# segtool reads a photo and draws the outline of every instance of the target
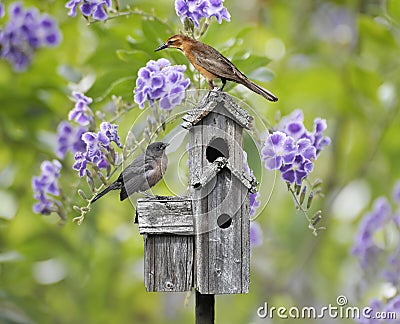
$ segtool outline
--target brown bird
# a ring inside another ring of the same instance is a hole
[[[211,46],[203,43],[184,35],[179,34],[172,36],[163,44],[154,51],[158,51],[167,48],[176,48],[182,51],[191,63],[206,79],[211,89],[215,87],[213,82],[216,78],[220,78],[222,82],[222,88],[220,89],[222,92],[227,80],[241,84],[256,93],[271,101],[278,101],[277,97],[267,90],[256,84],[247,78],[232,62]]]
[[[134,160],[129,166],[124,169],[116,181],[111,184],[111,185],[95,196],[91,203],[93,203],[100,198],[112,190],[120,190],[120,200],[123,201],[129,196],[136,192],[144,192],[158,183],[162,178],[166,171],[168,160],[165,151],[166,147],[170,144],[161,142],[156,142],[149,145],[146,149],[145,153],[138,156]]]

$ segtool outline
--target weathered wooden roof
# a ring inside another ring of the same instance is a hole
[[[199,122],[217,107],[219,106],[225,108],[231,118],[244,128],[250,129],[252,125],[253,117],[249,115],[249,113],[238,105],[232,98],[230,95],[221,91],[210,91],[206,98],[191,110],[187,114],[182,117],[184,121],[182,124],[182,127],[189,129],[194,126]]]

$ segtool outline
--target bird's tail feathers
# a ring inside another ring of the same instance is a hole
[[[246,78],[244,83],[243,83],[246,87],[260,95],[267,99],[267,100],[275,102],[278,101],[278,98],[273,94],[271,92],[256,84],[250,80]]]
[[[128,199],[128,195],[127,190],[124,186],[121,188],[120,195],[120,201],[122,201],[126,199],[127,197]]]
[[[94,197],[94,199],[90,202],[93,203],[100,198],[106,194],[110,191],[115,190],[117,190],[121,188],[121,183],[119,182],[115,182],[110,185],[110,186],[106,188]]]

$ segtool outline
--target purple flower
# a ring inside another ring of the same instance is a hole
[[[77,152],[74,157],[75,161],[74,166],[73,164],[73,169],[78,171],[79,176],[82,177],[83,177],[86,171],[87,163],[86,154],[81,152]]]
[[[95,164],[101,169],[107,167],[108,163],[103,151],[101,149],[102,147],[108,149],[108,145],[111,144],[109,140],[98,134],[91,132],[87,132],[82,135],[82,139],[86,144],[86,154],[85,156],[86,160]]]
[[[260,205],[261,204],[259,199],[260,195],[257,191],[256,193],[250,193],[249,197],[250,201],[249,206],[250,204],[250,216],[254,216],[256,212],[257,209]],[[254,176],[253,172],[250,168],[247,161],[247,152],[245,151],[243,151],[243,168],[244,172],[248,173],[249,175]]]
[[[317,117],[314,121],[314,128],[313,132],[309,132],[304,125],[304,116],[302,110],[295,110],[289,115],[282,118],[275,131],[267,137],[262,150],[262,159],[264,160],[266,168],[272,170],[280,170],[282,178],[290,184],[295,183],[300,185],[303,179],[307,177],[309,173],[313,171],[313,163],[317,158],[323,147],[330,144],[330,139],[322,134],[327,128],[326,121]]]
[[[257,193],[251,193],[249,194],[250,202],[250,213],[249,211],[250,216],[254,216],[258,207],[261,205],[260,199],[260,195],[259,192],[255,192]]]
[[[109,143],[111,141],[115,142],[118,147],[122,147],[122,145],[120,142],[120,138],[117,131],[118,126],[114,124],[110,124],[109,122],[104,122],[100,124],[100,130],[99,135],[100,137],[108,139]]]
[[[0,2],[0,18],[3,18],[5,14],[5,9],[3,3]]]
[[[313,163],[305,158],[301,154],[297,154],[293,162],[289,164],[282,165],[280,169],[283,180],[289,183],[296,183],[297,185],[301,185],[302,181],[313,169]]]
[[[88,97],[87,97],[81,93],[77,92],[73,92],[73,96],[76,103],[73,109],[69,112],[68,119],[70,120],[74,120],[79,124],[83,126],[86,126],[93,122],[93,114],[89,106],[88,105],[92,102],[92,98]]]
[[[59,124],[57,131],[57,142],[58,146],[57,147],[56,154],[58,158],[63,159],[68,151],[72,152],[73,154],[77,152],[84,152],[86,149],[86,145],[81,138],[82,134],[88,130],[83,127],[75,127],[68,122],[64,121]]]
[[[364,216],[359,226],[358,231],[356,235],[355,241],[351,250],[351,253],[359,258],[360,264],[364,267],[366,267],[371,259],[375,256],[380,253],[381,249],[374,243],[373,238],[373,234],[378,230],[382,228],[391,218],[391,208],[389,203],[385,197],[379,197],[374,203],[372,211],[371,211]]]
[[[323,136],[323,132],[326,130],[327,126],[326,120],[318,118],[317,117],[314,121],[314,128],[313,139],[314,137],[313,145],[316,149],[317,154],[322,150],[324,146],[326,146],[330,145],[331,141],[329,137],[325,136]]]
[[[281,130],[286,131],[284,130],[288,127],[286,126],[292,122],[298,122],[303,123],[304,121],[304,116],[303,112],[299,109],[297,109],[293,111],[293,112],[286,116],[283,116],[278,124],[277,129],[277,130]]]
[[[227,10],[223,5],[224,0],[209,0],[207,5],[206,8],[207,17],[210,18],[214,16],[217,20],[219,24],[221,24],[223,19],[227,21],[230,21],[230,14]]]
[[[35,8],[24,9],[21,3],[17,2],[9,5],[9,19],[3,30],[0,30],[0,56],[8,61],[12,64],[15,71],[23,71],[27,69],[35,53],[39,48],[46,47],[52,47],[58,45],[61,39],[61,34],[56,22],[53,18],[46,14],[42,14]]]
[[[312,172],[314,166],[312,160],[316,159],[316,150],[314,146],[312,146],[311,141],[307,138],[302,138],[297,141],[295,157],[293,161],[290,163],[282,165],[279,169],[284,180],[289,183],[295,183],[300,186],[303,180],[308,174]]]
[[[400,205],[400,181],[397,181],[394,187],[392,195],[393,200],[396,204]]]
[[[259,224],[259,223],[253,221],[251,222],[250,223],[250,246],[253,247],[261,246],[263,242],[263,233],[260,225]]]
[[[117,132],[117,125],[111,124],[107,122],[103,122],[100,126],[100,130],[98,133],[90,132],[86,132],[82,135],[82,139],[86,146],[85,151],[75,153],[75,162],[72,168],[78,171],[80,177],[85,176],[87,165],[89,163],[95,164],[100,169],[104,169],[108,167],[110,162],[116,161],[118,157],[117,153],[112,153],[114,152],[111,148],[111,142],[114,142],[117,146],[121,147],[120,138]]]
[[[323,41],[335,44],[344,45],[355,45],[357,41],[357,19],[355,13],[344,6],[338,6],[332,3],[325,3],[319,7],[311,18],[312,27],[316,36]]]
[[[357,320],[358,323],[363,324],[382,324],[382,323],[376,316],[377,312],[378,312],[382,311],[383,305],[384,307],[383,302],[377,299],[372,299],[370,302],[369,307],[372,311],[368,314],[368,318],[363,316],[358,319]]]
[[[308,138],[301,138],[301,139],[297,141],[297,154],[302,156],[304,159],[309,161],[314,160],[318,157],[317,156],[315,145],[314,147],[311,142]]]
[[[70,9],[68,15],[72,16],[76,16],[76,10],[78,5],[81,4],[79,8],[82,14],[86,17],[92,16],[93,19],[103,21],[108,18],[107,12],[106,10],[112,8],[112,0],[71,0],[64,6],[68,9]]]
[[[400,282],[400,246],[398,246],[396,251],[389,255],[388,260],[387,259],[388,266],[382,273],[383,278],[390,282],[395,286],[397,286]]]
[[[216,17],[218,23],[221,23],[223,19],[230,22],[230,15],[226,8],[223,5],[224,0],[175,0],[175,9],[177,14],[180,18],[183,24],[186,18],[192,21],[196,28],[200,28],[200,19],[207,18]]]
[[[171,66],[169,61],[162,58],[157,61],[151,60],[143,67],[138,72],[138,77],[136,81],[136,86],[134,90],[134,99],[140,108],[144,108],[144,105],[147,100],[152,105],[157,100],[159,100],[159,107],[163,110],[170,110],[175,106],[181,103],[185,96],[185,91],[190,83],[190,79],[184,79],[184,74],[182,73],[186,70],[186,66],[180,65]]]
[[[60,175],[60,171],[62,167],[59,161],[53,160],[52,162],[48,161],[44,161],[41,165],[41,176],[34,176],[32,179],[32,186],[34,193],[34,198],[38,200],[38,203],[34,204],[33,209],[34,213],[49,214],[55,210],[55,206],[57,203],[54,198],[48,195],[56,196],[60,196],[60,192],[58,183],[58,179]]]
[[[400,295],[396,295],[385,303],[383,301],[376,299],[371,300],[369,306],[371,310],[367,317],[363,317],[357,320],[358,323],[363,324],[376,324],[391,323],[398,324],[399,320],[398,316],[394,316],[394,318],[388,317],[384,317],[383,315],[387,316],[390,314],[398,315],[400,312]],[[380,313],[378,317],[378,312]]]
[[[269,135],[263,147],[262,152],[262,158],[265,162],[265,167],[270,170],[279,169],[284,165],[291,164],[294,160],[296,152],[295,140],[291,137],[282,132],[278,131]]]
[[[387,315],[389,312],[399,315],[400,313],[400,295],[398,295],[394,297],[383,307],[382,312],[385,312]],[[399,323],[399,319],[397,318],[393,319],[389,319],[388,322],[389,323]]]

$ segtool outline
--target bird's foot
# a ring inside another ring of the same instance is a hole
[[[218,87],[213,87],[215,88],[210,89],[206,97],[204,98],[207,100],[208,100],[211,94],[214,93],[218,94],[221,93],[223,88],[221,87],[222,88]]]

